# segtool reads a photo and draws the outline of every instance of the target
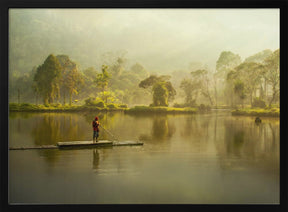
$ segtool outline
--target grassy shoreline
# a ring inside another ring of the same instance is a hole
[[[47,106],[43,105],[38,105],[25,103],[21,104],[10,103],[9,106],[9,112],[71,112],[90,111],[104,111],[102,112],[111,111],[121,111],[125,110],[125,108],[115,107],[114,108],[104,107],[89,106],[83,105],[79,106],[73,105],[71,106],[67,105],[61,106],[63,105],[51,105]]]
[[[165,113],[169,114],[182,113],[195,113],[199,110],[196,108],[185,108],[163,107],[158,107],[140,106],[136,106],[131,108],[127,108],[119,107],[116,104],[113,108],[109,107],[103,107],[91,106],[83,105],[79,106],[73,105],[72,106],[66,105],[51,105],[47,106],[43,105],[38,105],[25,103],[21,104],[11,103],[9,105],[9,111],[12,112],[71,112],[92,111],[102,112],[115,111],[124,111],[124,112],[129,114],[142,113]]]
[[[241,109],[233,110],[231,111],[232,115],[252,116],[256,116],[273,117],[280,117],[280,108],[272,108],[268,109],[256,108],[244,108],[246,109]]]
[[[26,103],[19,104],[15,103],[9,103],[9,112],[71,112],[92,111],[103,112],[122,111],[128,114],[145,114],[149,113],[154,114],[193,114],[206,112],[211,110],[209,109],[194,108],[188,107],[184,108],[166,107],[137,106],[130,108],[124,108],[117,105],[113,105],[113,107],[102,107],[82,105],[77,106],[76,104],[71,106],[67,105],[38,105]],[[280,108],[261,109],[263,108],[246,108],[244,109],[231,110],[231,114],[235,116],[239,115],[246,116],[257,116],[276,117],[280,117]]]
[[[145,113],[158,113],[156,114],[162,113],[169,114],[184,113],[188,113],[193,114],[197,112],[199,110],[196,108],[183,108],[165,107],[158,107],[140,106],[136,106],[132,108],[127,109],[127,110],[123,111],[128,114]]]

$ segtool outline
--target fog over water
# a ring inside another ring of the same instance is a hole
[[[42,63],[48,55],[52,53],[56,55],[65,54],[80,65],[82,69],[93,66],[99,69],[107,57],[103,56],[108,52],[115,55],[124,55],[127,60],[127,64],[140,63],[148,70],[152,72],[168,72],[188,68],[190,63],[200,62],[214,71],[217,59],[222,51],[231,51],[241,56],[242,60],[249,56],[266,49],[276,50],[279,46],[279,9],[274,9],[9,9],[9,59],[10,71],[27,72]]]

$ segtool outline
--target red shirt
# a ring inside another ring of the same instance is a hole
[[[99,132],[99,121],[97,121],[93,120],[92,124],[93,128],[93,130]]]

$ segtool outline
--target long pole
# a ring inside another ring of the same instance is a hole
[[[100,125],[98,125],[102,128],[108,133],[116,140],[119,141],[119,139],[118,139],[110,132]]]

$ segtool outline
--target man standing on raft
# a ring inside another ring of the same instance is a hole
[[[98,120],[98,117],[95,117],[95,121],[94,119],[92,123],[93,129],[93,143],[94,143],[96,139],[96,142],[98,142],[99,132],[99,126],[100,124]]]

